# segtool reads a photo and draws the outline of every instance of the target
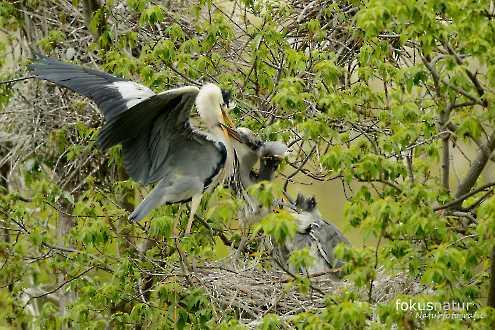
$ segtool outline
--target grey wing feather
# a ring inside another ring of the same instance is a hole
[[[97,144],[104,150],[112,146],[134,139],[138,136],[143,134],[150,135],[156,134],[158,130],[166,128],[165,126],[172,128],[188,122],[189,115],[197,92],[197,88],[191,86],[188,93],[188,87],[173,89],[149,98],[107,121],[99,135]],[[153,123],[160,118],[165,120],[160,127],[153,128]]]
[[[76,65],[65,63],[39,55],[37,57],[29,67],[33,74],[39,78],[70,89],[93,100],[102,112],[106,120],[97,142],[101,148],[106,149],[114,145],[122,144],[124,163],[130,177],[144,184],[152,183],[164,178],[169,181],[176,175],[189,175],[201,178],[207,182],[219,172],[226,159],[226,150],[223,144],[213,141],[207,136],[193,130],[188,119],[199,88],[189,86],[171,90],[157,95],[147,87],[106,73]],[[199,157],[202,162],[200,166],[193,166]]]
[[[148,88],[140,84],[117,77],[107,73],[72,64],[64,63],[60,61],[39,55],[37,55],[32,64],[28,66],[32,73],[39,78],[52,82],[56,84],[70,89],[94,101],[102,112],[106,120],[109,120],[139,103],[156,94]]]
[[[312,223],[310,234],[313,239],[317,245],[318,250],[323,259],[327,262],[330,267],[339,267],[338,263],[341,263],[341,261],[335,259],[333,251],[338,244],[343,243],[349,246],[351,245],[347,238],[342,234],[336,226],[331,223],[326,222],[320,219],[318,219],[313,225]]]
[[[206,135],[192,129],[189,120],[189,116],[199,89],[189,86],[167,91],[154,96],[133,107],[110,121],[103,127],[97,142],[101,148],[105,149],[117,144],[122,144],[124,163],[128,173],[134,180],[144,184],[152,183],[162,179],[169,181],[178,176],[190,176],[199,177],[206,183],[217,174],[225,162],[226,156],[226,150],[223,144],[212,140]]]

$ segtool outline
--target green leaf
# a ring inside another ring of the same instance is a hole
[[[173,225],[175,220],[173,218],[166,216],[158,216],[160,217],[155,217],[151,222],[150,226],[149,233],[152,237],[159,238],[163,238],[168,239],[170,236],[172,231]]]
[[[479,121],[475,118],[471,116],[465,118],[461,124],[457,127],[456,133],[464,138],[470,137],[469,138],[479,139],[481,135],[482,131],[482,127]]]
[[[296,222],[294,218],[291,214],[284,210],[282,210],[275,212],[271,213],[262,219],[260,223],[256,227],[256,231],[263,230],[266,234],[270,235],[279,243],[283,243],[287,239],[293,238],[295,235],[297,230],[297,226]]]
[[[164,9],[159,5],[153,5],[143,10],[139,19],[139,24],[142,26],[150,25],[154,25],[163,21],[164,19]]]
[[[149,1],[150,0],[127,0],[127,5],[133,10],[137,12],[141,12],[144,10],[145,6]]]
[[[216,260],[224,259],[225,258],[229,255],[230,251],[229,252],[229,247],[223,243],[223,242],[219,237],[215,237],[214,254]]]
[[[301,271],[305,269],[307,269],[313,265],[315,261],[315,257],[314,256],[310,254],[308,247],[304,247],[303,249],[296,250],[292,252],[289,258],[289,263],[299,271]]]

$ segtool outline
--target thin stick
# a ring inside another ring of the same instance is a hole
[[[36,76],[25,76],[27,77],[16,78],[11,80],[1,81],[0,80],[0,85],[3,84],[8,84],[29,79],[36,78]]]
[[[457,204],[474,195],[484,190],[493,186],[495,186],[495,182],[493,182],[484,185],[477,189],[471,192],[465,194],[443,205],[433,208],[434,211],[438,211],[441,210],[446,209]]]
[[[67,284],[79,278],[95,268],[97,267],[95,266],[91,266],[91,267],[82,272],[74,277],[68,280],[63,282],[60,284],[55,288],[54,289],[44,293],[40,295],[34,296],[29,298],[25,305],[26,306],[32,301],[30,300],[41,298],[51,294],[57,291]]]

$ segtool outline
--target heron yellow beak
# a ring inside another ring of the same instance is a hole
[[[235,129],[235,125],[228,115],[227,112],[227,107],[224,105],[221,106],[222,117],[225,124],[221,124],[222,127],[226,136],[230,137],[234,139],[239,142],[242,142],[239,135]]]
[[[221,125],[223,129],[226,136],[230,137],[237,141],[241,143],[243,143],[240,136],[236,130],[226,125]]]
[[[227,112],[227,107],[226,105],[222,105],[221,108],[222,116],[225,124],[229,126],[230,128],[234,128],[235,126],[235,125],[228,115]]]

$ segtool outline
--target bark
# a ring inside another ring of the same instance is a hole
[[[63,205],[63,212],[59,212],[59,217],[57,226],[58,244],[60,246],[66,246],[65,239],[68,235],[71,229],[74,225],[74,221],[73,217],[68,214],[72,214],[72,208],[68,205]],[[59,310],[63,318],[67,311],[67,306],[73,301],[75,297],[74,293],[63,290],[59,290]],[[64,271],[58,275],[57,283],[63,283],[67,278],[67,273]],[[61,329],[63,330],[67,328],[64,322],[62,322]]]
[[[479,152],[470,169],[462,181],[459,185],[457,189],[455,197],[458,198],[468,193],[474,186],[481,173],[485,167],[490,158],[491,153],[495,150],[495,130],[486,142],[481,147]],[[462,202],[456,206],[458,207],[463,203]]]
[[[442,138],[442,185],[446,190],[450,192],[450,134],[445,134]],[[442,131],[446,128],[448,121],[449,123],[450,116],[452,109],[451,105],[446,101],[445,109],[441,112],[439,120],[439,130]],[[438,89],[438,94],[440,98],[440,92]]]
[[[495,244],[492,249],[491,261],[490,280],[489,294],[488,297],[487,305],[493,308],[495,308]]]
[[[450,177],[450,149],[449,145],[450,139],[450,133],[442,137],[442,162],[441,166],[442,186],[448,191],[450,191],[450,187],[449,183]],[[430,57],[426,56],[421,58],[424,64],[430,72],[433,80],[436,95],[439,106],[443,105],[442,99],[442,95],[440,85],[440,77],[434,66]],[[438,124],[439,131],[443,130],[447,126],[452,108],[447,102],[439,117]]]
[[[450,140],[450,134],[446,134],[447,136],[443,138],[442,139],[442,166],[441,164],[442,170],[442,186],[448,191],[450,191],[450,187],[449,183],[450,179],[450,148],[449,144]]]

